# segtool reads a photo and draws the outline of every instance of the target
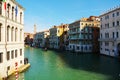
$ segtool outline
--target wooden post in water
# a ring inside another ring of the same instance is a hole
[[[18,63],[16,61],[15,66],[15,75],[16,79],[14,80],[18,80],[18,67],[17,69]]]

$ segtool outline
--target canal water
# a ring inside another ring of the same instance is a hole
[[[58,52],[49,50],[47,51],[43,51],[42,49],[34,48],[27,47],[26,49],[25,47],[25,57],[27,57],[28,58],[31,65],[32,66],[23,73],[19,74],[19,80],[120,80],[120,61],[117,59],[105,56],[101,56],[93,54],[80,54],[65,52]],[[9,80],[15,80],[15,76],[14,75],[10,77]]]

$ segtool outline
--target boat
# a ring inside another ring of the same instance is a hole
[[[47,51],[47,48],[45,46],[44,51]]]

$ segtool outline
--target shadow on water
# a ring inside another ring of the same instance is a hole
[[[59,56],[62,60],[64,60],[65,63],[71,68],[79,70],[83,70],[96,73],[100,73],[101,74],[110,76],[111,77],[107,80],[120,80],[120,60],[116,59],[117,58],[112,58],[107,56],[103,56],[96,54],[83,54],[64,52],[65,53],[61,52],[61,53],[59,52],[54,53]]]

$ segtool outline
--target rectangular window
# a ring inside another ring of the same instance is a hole
[[[114,50],[111,51],[114,52]]]
[[[15,58],[14,57],[14,51],[12,49],[11,54],[11,59]]]
[[[79,46],[77,46],[77,50],[79,50]]]
[[[89,50],[92,50],[92,47],[89,47]]]
[[[113,39],[114,37],[114,31],[113,33]]]
[[[106,24],[106,27],[109,28],[109,24]]]
[[[119,12],[117,12],[116,15],[119,16]]]
[[[101,39],[102,37],[102,32],[101,34]]]
[[[102,29],[102,24],[101,27]]]
[[[115,16],[113,12],[112,16],[114,17]]]
[[[7,60],[10,60],[10,51],[8,51],[7,54],[6,58],[7,56]]]
[[[20,49],[20,56],[22,56],[22,49]]]
[[[3,61],[3,53],[0,53],[0,63],[4,62]]]
[[[10,70],[10,66],[9,67],[8,65],[7,70]]]
[[[109,46],[109,42],[105,42],[105,46]]]
[[[102,17],[101,20],[102,22]]]
[[[21,59],[20,64],[22,64],[22,60]]]
[[[117,32],[116,35],[117,39],[119,36],[119,32]]]
[[[114,46],[114,42],[112,42],[112,46]]]
[[[15,50],[15,57],[17,57],[17,50]]]
[[[119,26],[119,21],[117,21],[117,26]]]
[[[109,15],[107,15],[106,14],[105,19],[109,19]]]
[[[115,26],[115,22],[113,22],[113,28]]]

